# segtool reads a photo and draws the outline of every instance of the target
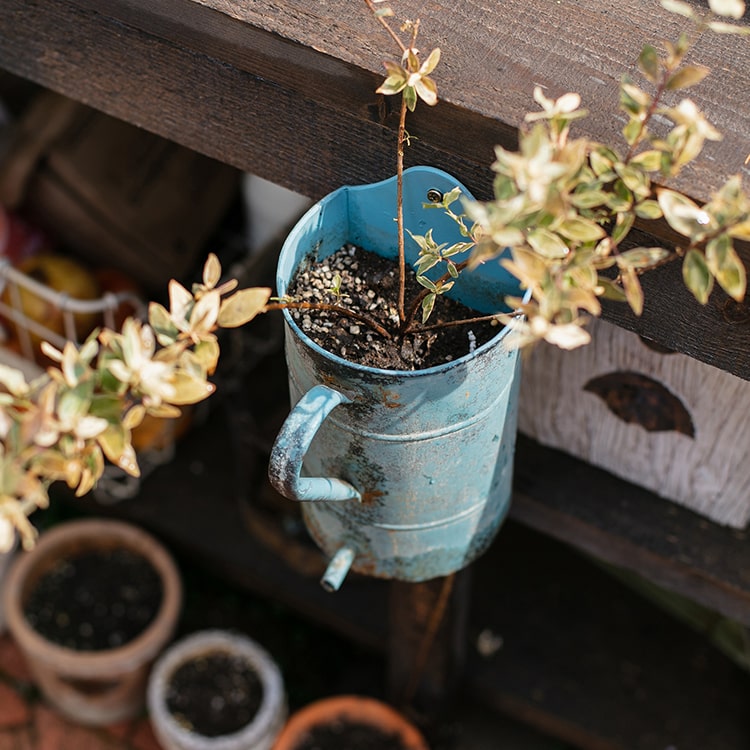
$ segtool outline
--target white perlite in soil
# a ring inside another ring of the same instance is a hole
[[[399,319],[396,304],[398,293],[398,271],[395,263],[351,245],[346,245],[319,263],[303,263],[290,285],[288,296],[301,303],[322,303],[335,305],[374,319],[387,330],[393,332],[390,339],[378,333],[364,321],[330,310],[290,309],[290,313],[303,332],[324,349],[355,363],[386,369],[413,370],[443,364],[470,352],[496,334],[499,330],[495,324],[484,323],[411,333],[398,340]],[[438,322],[441,314],[448,319],[461,319],[475,317],[477,313],[445,298],[441,298],[429,323]],[[406,291],[407,308],[422,288],[415,280],[413,272],[409,268]]]

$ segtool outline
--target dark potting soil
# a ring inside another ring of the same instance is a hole
[[[167,689],[166,703],[169,711],[181,725],[205,737],[213,737],[235,733],[250,723],[260,707],[263,695],[262,686],[255,670],[240,656],[219,651],[187,662],[181,666],[171,675]]]
[[[46,639],[64,647],[80,651],[98,651],[122,646],[135,638],[154,620],[161,604],[163,594],[161,581],[157,573],[146,558],[129,550],[116,548],[81,552],[60,562],[40,577],[24,604],[24,614],[30,625]]]
[[[361,321],[334,311],[310,309],[290,309],[292,316],[303,331],[321,347],[352,362],[376,368],[399,370],[417,370],[439,365],[463,356],[494,337],[501,329],[496,321],[485,321],[408,334],[400,340],[397,336],[386,338]],[[394,332],[398,330],[398,269],[394,262],[352,245],[347,245],[319,263],[310,262],[302,265],[291,281],[287,294],[296,301],[335,304],[373,318],[389,331]],[[454,320],[472,320],[481,314],[445,296],[439,296],[427,326]],[[413,270],[407,267],[406,292],[406,310],[423,288],[417,281]],[[332,292],[333,280],[337,272],[341,278],[339,296]],[[421,308],[417,315],[421,321]]]
[[[397,733],[388,733],[371,725],[344,720],[327,725],[313,728],[295,748],[295,750],[406,750]]]

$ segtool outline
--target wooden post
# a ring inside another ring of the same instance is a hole
[[[465,658],[466,630],[470,597],[470,568],[450,576],[421,583],[393,582],[390,586],[388,632],[388,688],[391,701],[402,709],[408,707],[427,717],[435,714],[458,687]]]

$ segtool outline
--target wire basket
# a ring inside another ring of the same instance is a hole
[[[34,338],[45,340],[60,350],[68,340],[80,345],[76,323],[76,316],[101,316],[102,323],[109,328],[116,328],[116,314],[123,304],[131,306],[134,311],[133,315],[144,319],[147,313],[146,304],[139,295],[132,291],[106,292],[96,299],[82,300],[73,298],[68,294],[59,292],[36,280],[14,267],[7,258],[0,258],[0,316],[15,325],[20,352],[23,357],[31,361],[36,360]],[[48,304],[51,309],[60,312],[63,328],[63,334],[39,321],[31,318],[24,311],[22,301],[22,291],[28,292]]]
[[[128,290],[104,293],[96,299],[80,300],[55,290],[13,267],[8,259],[0,257],[0,318],[14,325],[19,353],[0,344],[0,361],[22,371],[29,380],[44,372],[38,361],[36,341],[44,340],[61,350],[69,340],[80,345],[76,321],[77,316],[90,316],[100,319],[101,325],[116,330],[118,312],[124,304],[131,310],[130,316],[145,320],[147,316],[147,304],[137,293]],[[138,493],[142,479],[158,466],[170,461],[174,455],[173,441],[165,440],[162,446],[139,451],[137,459],[142,473],[139,478],[131,477],[116,466],[107,465],[104,474],[92,493],[101,504],[112,504],[134,496]],[[63,334],[26,314],[23,309],[22,295],[25,290],[46,303],[62,320]]]

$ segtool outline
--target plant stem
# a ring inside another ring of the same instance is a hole
[[[406,330],[403,335],[411,334],[419,334],[430,331],[451,327],[496,320],[505,313],[496,313],[466,319],[445,321],[425,326],[411,327]]]
[[[428,289],[424,288],[416,296],[412,302],[410,308],[408,315],[403,321],[401,335],[410,332],[417,314],[419,307],[424,299],[430,292]],[[459,273],[468,266],[470,260],[465,260],[455,264],[456,269]],[[435,283],[439,285],[453,278],[450,273],[446,272]]]
[[[328,303],[304,302],[288,301],[290,302],[278,302],[267,304],[264,311],[287,309],[307,309],[334,312],[339,314],[359,321],[387,339],[393,339],[391,333],[376,321],[370,317],[339,305]]]
[[[402,95],[398,133],[397,150],[397,226],[399,273],[398,308],[399,320],[403,326],[406,319],[405,312],[405,280],[406,276],[405,257],[404,218],[403,209],[403,182],[404,160],[405,126],[407,107],[404,97]]]
[[[397,34],[393,30],[390,25],[383,16],[379,15],[377,9],[373,0],[365,0],[366,5],[372,12],[377,21],[383,26],[386,31],[396,43],[399,47],[403,54],[406,50],[405,46]]]

